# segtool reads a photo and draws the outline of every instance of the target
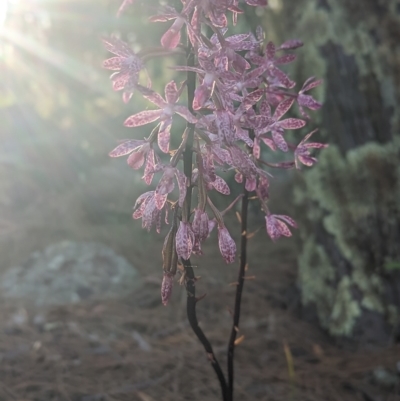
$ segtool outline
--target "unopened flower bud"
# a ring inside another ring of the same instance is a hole
[[[236,246],[235,242],[230,235],[226,227],[224,226],[218,225],[218,238],[220,251],[226,263],[233,263],[235,259],[236,250]]]
[[[194,243],[194,234],[190,225],[190,223],[181,221],[176,235],[176,249],[178,256],[186,260],[190,258],[192,251]]]
[[[163,263],[163,268],[164,272],[168,272],[175,276],[176,272],[178,259],[176,248],[175,239],[177,230],[177,226],[174,221],[174,223],[166,237],[164,243],[162,251]],[[176,218],[174,215],[174,219]]]
[[[173,275],[167,272],[164,272],[163,281],[162,280],[161,291],[161,296],[163,305],[165,306],[167,305],[172,293],[173,283]]]
[[[204,212],[200,209],[196,209],[195,211],[193,220],[192,225],[193,231],[196,236],[200,242],[202,242],[208,237],[209,233],[209,220],[206,212]]]

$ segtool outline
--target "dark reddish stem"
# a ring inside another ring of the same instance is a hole
[[[232,328],[228,346],[228,359],[227,363],[228,367],[228,400],[233,401],[234,368],[234,360],[235,342],[239,328],[242,294],[245,278],[245,273],[247,261],[247,221],[248,213],[249,193],[244,187],[243,194],[241,212],[241,234],[240,257],[240,264],[237,282]]]
[[[185,280],[187,296],[187,314],[190,325],[193,331],[203,346],[220,383],[223,401],[228,401],[228,390],[226,380],[224,374],[212,348],[211,344],[198,324],[196,309],[197,302],[195,284],[196,279],[191,264],[190,259],[186,260],[182,260],[185,270],[186,278]],[[184,172],[190,183],[192,174],[193,145],[194,129],[194,124],[188,123],[188,136],[185,150],[183,154]],[[192,105],[193,101],[196,81],[196,74],[192,72],[187,72],[188,106],[189,110],[193,113]],[[188,189],[184,204],[186,215],[190,216],[192,189],[191,184]],[[187,63],[188,66],[194,67],[194,56],[192,47],[189,44]]]

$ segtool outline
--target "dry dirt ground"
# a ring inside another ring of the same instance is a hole
[[[34,250],[42,249],[51,242],[63,239],[100,241],[112,247],[127,258],[140,272],[143,278],[143,287],[123,299],[91,302],[39,311],[4,301],[0,307],[0,400],[74,401],[137,400],[145,401],[220,400],[219,385],[203,350],[193,334],[185,316],[185,291],[176,283],[172,300],[166,308],[160,302],[161,259],[160,254],[163,237],[140,232],[138,222],[131,222],[129,212],[134,199],[128,189],[121,195],[122,189],[96,190],[96,180],[91,180],[92,185],[77,184],[66,192],[31,193],[35,189],[21,185],[20,190],[30,193],[30,202],[15,209],[16,199],[6,199],[1,205],[3,234],[0,241],[1,268],[20,263]],[[296,283],[296,255],[294,241],[287,240],[273,245],[262,230],[250,241],[248,276],[255,276],[246,281],[239,334],[245,337],[236,350],[236,400],[335,401],[355,400],[374,401],[400,401],[400,390],[398,386],[376,382],[376,370],[394,372],[400,357],[400,344],[381,349],[359,349],[356,344],[341,347],[316,326],[302,320]],[[233,304],[237,265],[224,265],[213,239],[209,239],[204,258],[193,260],[197,275],[203,276],[197,284],[198,294],[206,292],[207,296],[196,306],[201,326],[209,338],[224,369],[226,361],[226,345],[231,323],[230,309]],[[232,217],[230,226],[233,233],[235,225]]]

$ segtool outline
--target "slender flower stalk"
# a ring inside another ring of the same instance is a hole
[[[307,124],[309,116],[304,109],[317,110],[322,105],[308,93],[322,82],[310,76],[297,92],[296,83],[284,72],[284,66],[297,58],[292,52],[304,44],[295,38],[280,45],[265,41],[265,34],[260,27],[253,33],[229,34],[228,17],[231,13],[234,25],[242,12],[238,0],[182,0],[182,7],[178,9],[166,4],[149,20],[154,23],[167,23],[166,31],[152,48],[135,53],[126,42],[112,37],[103,39],[106,49],[115,55],[104,62],[103,67],[115,71],[111,77],[114,90],[123,90],[123,101],[128,102],[133,94],[142,96],[157,108],[143,110],[126,118],[124,125],[132,129],[133,139],[125,140],[109,153],[111,157],[127,156],[128,165],[135,170],[143,169],[143,181],[150,186],[155,176],[159,177],[158,184],[138,197],[134,208],[133,219],[142,219],[142,226],[148,230],[154,227],[160,234],[163,224],[170,225],[162,250],[163,268],[161,300],[164,305],[170,304],[178,264],[183,266],[183,275],[179,281],[186,286],[188,319],[195,334],[202,344],[220,383],[223,401],[233,401],[234,368],[233,363],[236,336],[239,330],[240,308],[247,262],[247,210],[250,197],[257,198],[261,209],[265,214],[266,230],[273,242],[283,236],[292,236],[289,227],[297,228],[292,217],[272,213],[268,206],[269,197],[270,169],[300,168],[300,164],[311,166],[318,161],[310,152],[328,145],[308,141],[315,131],[293,142],[286,135],[286,130],[299,130]],[[218,244],[222,258],[226,263],[235,263],[237,246],[227,227],[226,217],[237,200],[241,200],[241,233],[238,283],[233,314],[232,329],[228,344],[227,380],[206,336],[198,324],[196,313],[196,278],[190,260],[192,254],[201,255],[212,230],[217,227]],[[165,84],[164,97],[151,87],[151,79],[144,87],[139,81],[140,73],[147,72],[146,65],[155,57],[173,56],[186,53],[186,64],[173,67],[175,79]],[[135,128],[153,123],[153,129],[147,138],[135,138]],[[230,205],[224,210],[219,210],[211,200],[217,196],[223,196]],[[234,200],[230,199],[234,185],[243,186],[243,194]],[[186,128],[183,133],[176,129],[175,118],[186,119]],[[286,153],[285,160],[278,162],[269,158],[273,152]],[[123,14],[136,0],[124,0],[118,12]],[[267,6],[267,0],[244,0],[250,6]],[[185,88],[187,92],[187,105],[178,103]],[[296,103],[302,118],[291,116]],[[223,179],[224,172],[232,172],[235,178]],[[180,137],[181,141],[177,149],[170,148]],[[174,215],[168,224],[170,212]]]

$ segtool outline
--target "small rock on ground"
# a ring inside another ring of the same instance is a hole
[[[0,274],[0,296],[7,299],[16,299],[37,306],[46,306],[70,304],[89,299],[100,299],[123,296],[137,289],[140,284],[139,273],[125,258],[116,254],[114,250],[100,243],[63,241],[49,246],[42,251],[34,252],[23,265],[10,268]]]

